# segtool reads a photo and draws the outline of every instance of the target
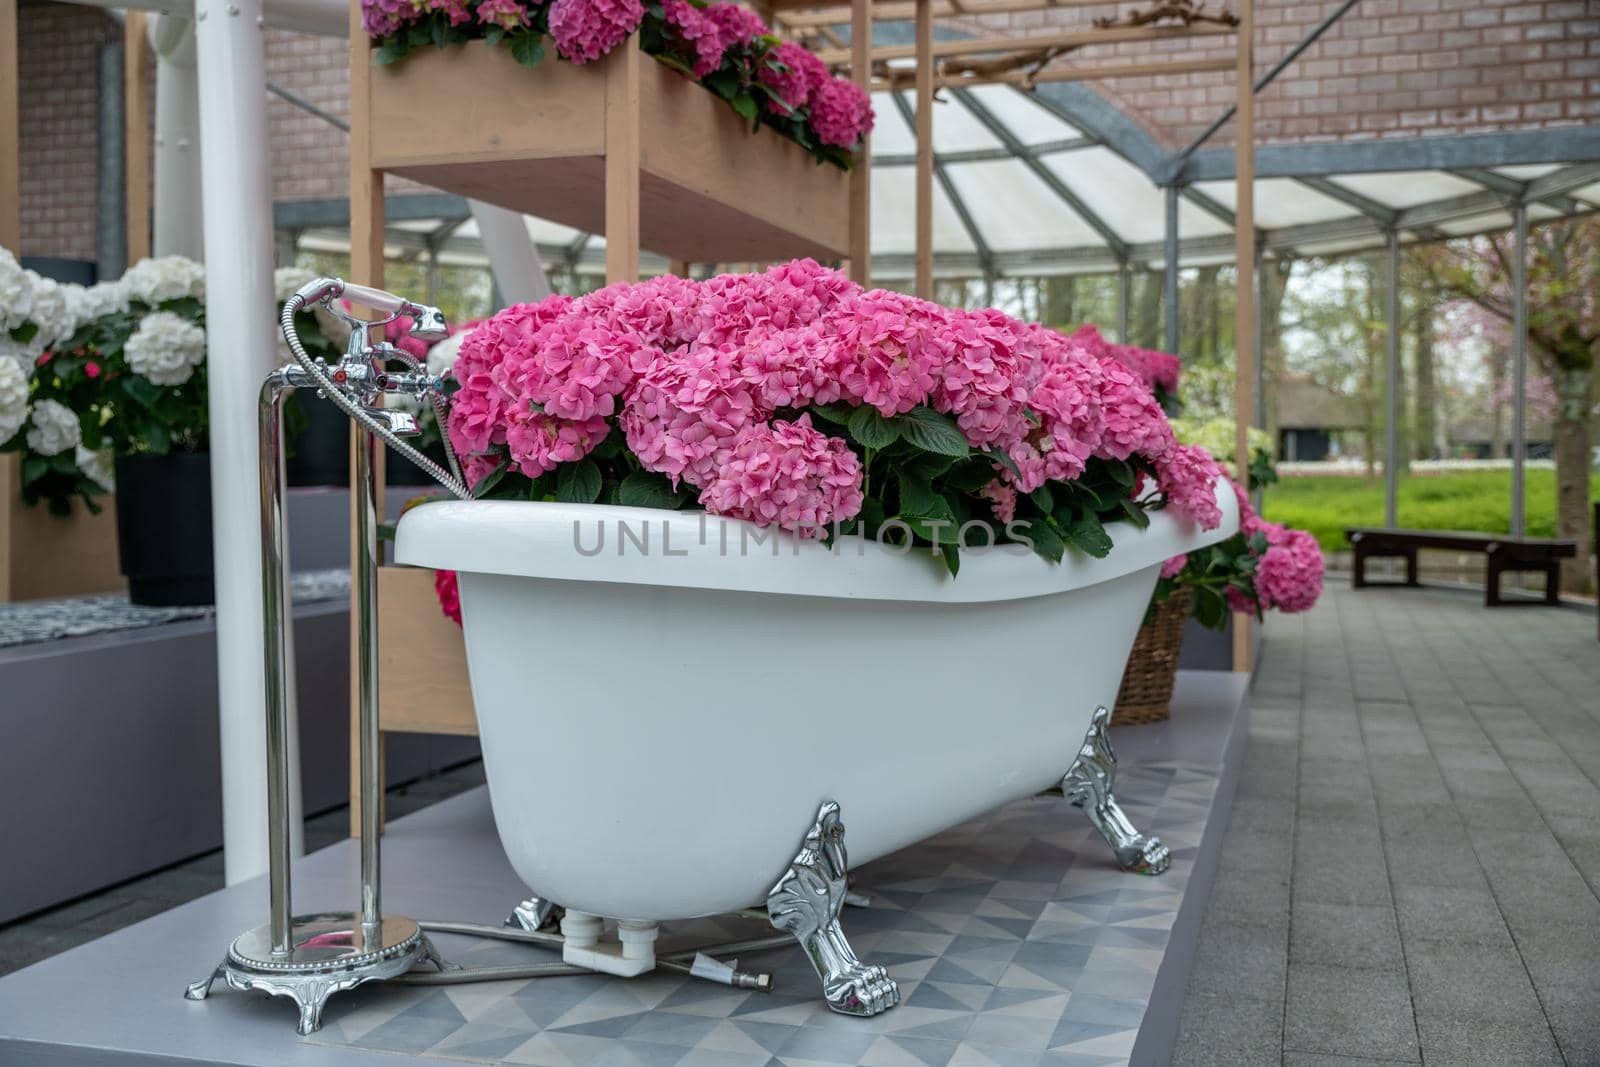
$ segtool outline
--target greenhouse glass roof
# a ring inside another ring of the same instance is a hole
[[[1207,149],[1183,158],[1171,153],[1084,85],[1048,84],[1029,92],[1001,84],[942,92],[935,115],[933,243],[938,276],[967,277],[1099,272],[1164,266],[1168,185],[1177,189],[1178,262],[1186,266],[1231,262],[1234,196],[1231,149]],[[1391,141],[1274,145],[1259,149],[1255,208],[1260,248],[1272,255],[1330,255],[1382,247],[1392,227],[1404,242],[1508,229],[1513,199],[1526,199],[1531,222],[1600,209],[1600,128],[1575,128]],[[877,126],[872,138],[872,242],[874,276],[891,280],[913,274],[915,150],[912,92],[874,93]],[[390,250],[397,255],[434,249],[441,263],[486,263],[474,222],[459,199],[436,195],[437,210],[389,221]],[[549,268],[601,269],[605,240],[531,217],[529,228]],[[300,226],[300,248],[336,251],[348,247],[343,228]]]

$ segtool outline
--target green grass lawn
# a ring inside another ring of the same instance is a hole
[[[1384,484],[1381,477],[1373,479],[1358,476],[1308,475],[1286,476],[1265,491],[1263,512],[1267,519],[1311,532],[1325,551],[1348,548],[1342,532],[1350,526],[1382,526],[1384,517]],[[1398,524],[1405,528],[1475,530],[1498,533],[1510,532],[1510,470],[1485,470],[1403,475],[1399,483]],[[1555,474],[1549,469],[1527,470],[1526,516],[1528,536],[1555,537]],[[1600,495],[1600,475],[1591,476],[1591,499]]]

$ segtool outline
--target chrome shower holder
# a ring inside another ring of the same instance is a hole
[[[404,315],[412,318],[411,336],[436,342],[449,334],[442,312],[381,291],[332,279],[319,279],[303,287],[284,306],[280,325],[295,360],[270,374],[261,389],[259,409],[262,564],[265,640],[270,922],[237,937],[211,975],[187,987],[185,997],[202,1001],[219,978],[236,991],[259,991],[293,1000],[299,1009],[298,1033],[317,1031],[328,997],[369,982],[398,978],[425,961],[449,970],[415,920],[382,913],[380,905],[380,807],[376,575],[378,512],[376,479],[377,441],[380,437],[458,497],[471,497],[446,436],[447,471],[401,439],[418,432],[414,415],[381,406],[387,394],[433,403],[443,422],[444,384],[403,351],[371,337],[370,331]],[[282,462],[282,403],[288,392],[311,387],[355,422],[355,557],[352,572],[356,593],[361,874],[359,911],[292,916],[288,723],[287,611]],[[294,329],[295,313],[315,303],[350,326],[350,337],[340,361],[332,367],[308,356]],[[340,298],[388,317],[367,321],[344,312]],[[405,371],[389,371],[390,362],[403,364]]]

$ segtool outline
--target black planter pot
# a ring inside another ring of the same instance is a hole
[[[331,486],[349,486],[349,445],[350,419],[328,401],[319,399],[309,392],[298,400],[299,408],[304,417],[303,429],[288,444],[285,466],[286,485],[294,487]]]
[[[210,471],[208,452],[120,456],[115,459],[116,492],[115,497],[120,569],[128,579],[131,602],[148,606],[208,605],[215,602]]]

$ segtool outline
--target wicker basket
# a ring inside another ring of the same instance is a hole
[[[1112,719],[1112,725],[1133,725],[1166,720],[1169,716],[1170,705],[1191,595],[1187,589],[1179,589],[1155,609],[1153,615],[1139,630],[1122,679]]]

